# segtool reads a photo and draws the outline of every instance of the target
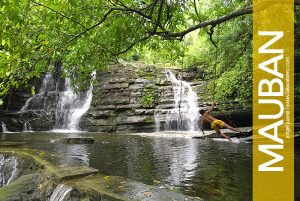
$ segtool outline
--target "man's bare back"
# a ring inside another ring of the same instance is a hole
[[[241,132],[238,128],[234,128],[230,126],[224,122],[215,118],[211,115],[209,114],[213,111],[216,104],[214,102],[211,107],[206,111],[204,110],[200,110],[200,114],[202,115],[201,122],[201,129],[204,135],[203,126],[204,122],[206,122],[210,124],[212,129],[213,129],[219,134],[230,141],[231,142],[232,142],[229,137],[222,133],[221,134],[220,128],[227,128],[236,132]]]
[[[216,118],[215,118],[209,114],[205,112],[202,116],[203,120],[206,122],[211,124],[215,119],[216,121]]]

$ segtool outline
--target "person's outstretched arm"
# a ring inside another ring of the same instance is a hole
[[[211,107],[209,108],[210,109],[205,112],[208,113],[208,114],[212,112],[213,111],[215,106],[217,105],[215,104],[217,103],[213,102]]]

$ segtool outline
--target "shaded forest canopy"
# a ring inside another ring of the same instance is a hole
[[[244,102],[252,97],[252,15],[252,1],[248,0],[127,0],[87,0],[83,1],[71,0],[66,1],[60,0],[1,0],[0,8],[0,97],[21,86],[32,87],[27,85],[30,79],[41,76],[43,72],[55,71],[53,63],[58,62],[64,67],[63,75],[75,79],[84,86],[87,79],[92,71],[106,68],[108,63],[120,58],[127,60],[138,59],[150,63],[162,63],[186,67],[204,68],[212,82],[207,87],[212,92],[216,92],[215,99],[219,100],[234,99]],[[299,8],[296,6],[296,33],[295,38],[299,39]],[[296,40],[296,57],[299,57],[299,41]],[[214,90],[213,84],[216,83],[218,90]],[[300,1],[296,0],[294,4],[299,5]]]

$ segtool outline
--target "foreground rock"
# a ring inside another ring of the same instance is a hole
[[[76,188],[81,189],[87,192],[93,192],[100,195],[108,200],[114,200],[125,201],[129,200],[144,201],[170,201],[174,200],[179,201],[199,201],[203,199],[195,197],[191,197],[178,193],[174,192],[154,186],[147,185],[117,176],[110,176],[99,174],[73,181],[68,182]]]
[[[28,201],[33,200],[37,201],[50,200],[59,200],[57,199],[72,201],[101,201],[105,200],[116,201],[127,201],[131,200],[144,201],[168,201],[172,200],[181,201],[198,201],[203,199],[195,197],[191,197],[156,186],[147,185],[142,183],[130,180],[122,177],[99,174],[98,170],[84,166],[71,166],[65,165],[57,166],[35,155],[33,150],[28,150],[25,152],[18,150],[11,149],[9,150],[0,150],[1,155],[7,157],[16,157],[18,160],[18,164],[24,165],[26,169],[19,173],[17,177],[10,183],[1,188],[0,189],[0,200],[13,201]],[[18,166],[18,168],[22,168],[22,166]]]
[[[21,200],[23,201],[36,200],[36,201],[40,200],[44,200],[48,197],[51,192],[51,186],[48,191],[45,189],[37,188],[41,186],[42,186],[43,183],[45,178],[39,173],[33,173],[35,174],[30,174],[24,175],[19,178],[10,184],[1,188],[0,189],[0,200],[11,201],[17,201]]]

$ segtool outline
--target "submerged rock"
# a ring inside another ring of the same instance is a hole
[[[85,137],[79,137],[77,138],[65,138],[61,139],[61,142],[69,144],[93,144],[95,140],[93,138]]]
[[[169,201],[173,200],[182,201],[202,201],[202,199],[197,197],[192,197],[176,192],[170,191],[172,190],[163,189],[158,186],[153,186],[134,181],[118,176],[112,176],[97,174],[69,182],[74,188],[80,189],[86,192],[93,192],[93,196],[97,196],[103,198],[100,200],[107,200],[126,201],[130,200],[145,201],[162,201],[164,200]]]

